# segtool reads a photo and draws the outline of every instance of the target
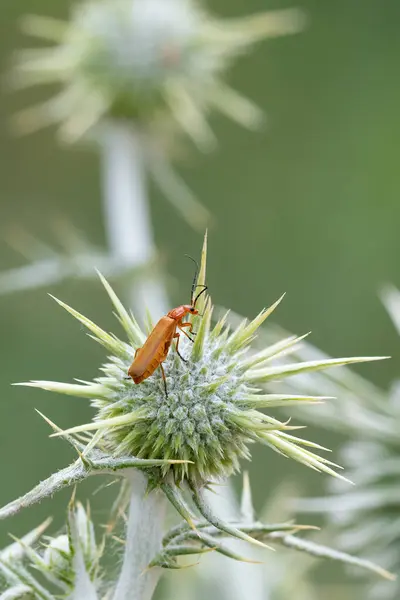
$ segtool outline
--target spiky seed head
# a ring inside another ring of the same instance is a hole
[[[88,328],[92,337],[107,349],[110,357],[101,369],[102,375],[90,383],[72,384],[38,381],[29,385],[61,393],[88,398],[96,412],[92,422],[69,429],[62,433],[72,435],[95,432],[91,444],[97,444],[112,455],[128,455],[144,458],[191,461],[183,464],[165,464],[159,468],[157,477],[164,480],[171,473],[176,481],[187,480],[198,487],[211,479],[225,477],[238,470],[241,459],[250,459],[249,442],[259,442],[316,470],[340,477],[334,469],[335,464],[311,451],[323,448],[307,440],[295,437],[288,432],[296,427],[265,414],[257,409],[284,403],[315,402],[319,397],[265,394],[264,385],[273,379],[282,378],[304,371],[313,371],[349,362],[366,361],[366,358],[339,359],[274,367],[270,362],[296,344],[296,338],[285,342],[280,346],[251,356],[251,343],[258,329],[277,306],[280,300],[262,312],[252,321],[243,323],[231,332],[225,316],[212,326],[212,307],[210,299],[202,296],[198,307],[203,316],[192,317],[194,328],[197,334],[193,344],[182,333],[180,339],[180,352],[188,362],[182,362],[172,344],[168,356],[163,364],[166,375],[167,396],[160,368],[138,386],[126,376],[137,348],[142,346],[146,339],[137,322],[123,306],[107,282],[102,279],[129,341],[124,342],[103,330],[81,314],[60,301],[62,306]],[[205,240],[198,284],[204,284],[205,276],[206,246]]]
[[[87,0],[73,7],[70,23],[35,16],[25,18],[24,27],[27,32],[56,45],[22,51],[13,77],[21,86],[52,83],[59,83],[62,89],[59,95],[42,105],[20,114],[19,122],[23,129],[33,129],[52,122],[61,123],[61,133],[66,140],[74,141],[98,123],[108,119],[128,119],[133,124],[151,132],[177,128],[190,135],[201,148],[208,149],[216,142],[205,118],[211,109],[217,109],[245,126],[256,127],[262,114],[255,106],[223,83],[224,73],[234,58],[262,38],[296,32],[303,27],[303,15],[297,10],[277,11],[234,20],[225,20],[212,17],[197,0]]]

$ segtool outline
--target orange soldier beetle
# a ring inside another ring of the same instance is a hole
[[[191,291],[191,299],[190,304],[178,306],[170,311],[160,319],[153,329],[141,348],[136,349],[134,359],[128,371],[128,376],[132,378],[135,384],[139,384],[152,375],[157,368],[160,367],[162,374],[166,396],[168,397],[165,374],[162,363],[166,358],[173,340],[176,339],[176,350],[179,357],[183,362],[188,362],[179,352],[180,333],[176,330],[179,329],[191,342],[195,342],[189,334],[196,335],[192,330],[193,326],[192,322],[183,322],[183,319],[187,314],[198,315],[199,311],[195,307],[201,295],[205,293],[208,288],[204,285],[197,286],[196,282],[199,269],[197,262],[192,258],[188,256],[196,265],[196,270],[193,281]],[[198,293],[196,297],[194,295],[196,287],[204,288]],[[184,330],[188,327],[188,333]]]

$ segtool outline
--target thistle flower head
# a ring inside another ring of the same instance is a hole
[[[84,433],[91,435],[89,445],[113,456],[131,456],[138,459],[164,461],[154,473],[156,482],[165,481],[171,474],[176,481],[186,480],[197,488],[210,480],[227,476],[240,469],[240,459],[250,459],[249,443],[259,442],[316,470],[339,476],[334,469],[334,463],[313,453],[312,449],[321,447],[307,440],[295,437],[289,431],[296,428],[258,410],[293,403],[322,401],[316,396],[265,394],[263,388],[268,382],[305,371],[313,371],[335,365],[366,360],[358,358],[274,366],[272,360],[291,350],[302,338],[291,337],[252,355],[251,343],[258,329],[278,305],[280,299],[250,322],[244,321],[234,330],[229,329],[226,315],[212,326],[212,304],[203,294],[197,306],[202,316],[193,317],[193,325],[196,335],[193,344],[181,331],[179,341],[179,355],[172,343],[163,367],[166,377],[165,387],[161,369],[137,385],[126,375],[137,349],[145,343],[146,337],[131,314],[125,309],[107,282],[101,279],[115,307],[118,318],[126,333],[128,343],[104,331],[84,316],[60,301],[61,305],[89,329],[92,337],[106,348],[109,354],[108,362],[102,367],[103,374],[92,383],[66,384],[38,381],[27,384],[53,391],[88,398],[96,411],[93,421],[55,434],[73,436]],[[205,278],[206,242],[202,256],[202,264],[197,283],[203,286]],[[157,351],[150,349],[149,362],[157,359]],[[159,326],[162,343],[165,330]],[[183,462],[171,465],[170,460]]]
[[[215,140],[206,120],[206,113],[213,109],[218,109],[243,125],[254,127],[258,124],[261,114],[258,109],[223,83],[224,73],[234,58],[262,38],[296,32],[302,27],[303,18],[299,11],[293,10],[271,12],[235,20],[223,20],[212,16],[195,0],[88,0],[74,7],[69,23],[41,17],[29,17],[24,20],[25,31],[55,44],[54,46],[22,51],[15,74],[16,80],[22,85],[61,83],[62,92],[47,103],[20,114],[20,124],[28,130],[53,122],[61,123],[61,134],[71,142],[105,119],[128,119],[135,125],[150,131],[159,126],[176,127],[185,130],[202,148],[209,148]]]

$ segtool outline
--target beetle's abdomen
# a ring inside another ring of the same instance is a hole
[[[148,366],[146,370],[141,374],[132,374],[131,368],[128,373],[132,378],[135,384],[139,384],[140,383],[152,375],[154,372],[165,359],[167,355],[167,352],[163,357],[159,356],[154,358]]]
[[[139,349],[136,356],[129,369],[128,374],[136,384],[140,383],[152,375],[157,368],[166,358],[176,329],[176,321],[167,316],[161,318],[147,339],[142,348]]]

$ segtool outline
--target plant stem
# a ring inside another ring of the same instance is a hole
[[[108,130],[103,141],[104,215],[109,251],[116,262],[125,267],[129,267],[137,271],[133,282],[126,291],[126,301],[143,320],[148,309],[152,318],[157,318],[166,313],[168,304],[164,287],[155,274],[149,271],[148,264],[156,255],[153,237],[146,185],[146,178],[144,161],[139,134],[132,127],[122,124],[112,124]],[[167,502],[161,493],[154,491],[146,495],[147,479],[140,471],[133,469],[128,471],[131,488],[131,496],[123,564],[113,600],[151,600],[161,574],[161,569],[154,568],[146,572],[146,568],[160,549]]]
[[[148,565],[161,548],[161,544],[166,507],[166,500],[162,493],[156,490],[147,495],[147,477],[138,470],[133,469],[127,473],[131,484],[131,493],[124,559],[119,580],[112,600],[151,600],[161,574],[162,568],[153,568],[146,571]]]
[[[153,239],[151,221],[146,190],[145,169],[139,134],[131,126],[116,123],[110,125],[103,139],[104,214],[105,226],[108,241],[109,251],[117,262],[122,266],[143,271],[136,278],[128,293],[128,301],[132,308],[144,318],[147,308],[154,319],[165,313],[168,305],[164,288],[154,274],[146,272],[146,267],[156,255]]]

